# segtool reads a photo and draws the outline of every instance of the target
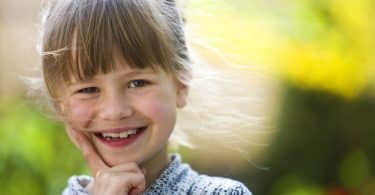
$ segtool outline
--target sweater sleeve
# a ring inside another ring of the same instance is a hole
[[[247,187],[243,184],[238,182],[236,185],[234,185],[228,189],[228,193],[226,194],[235,195],[252,195],[252,194]]]
[[[89,193],[87,189],[86,188],[88,184],[92,181],[92,178],[88,176],[71,176],[68,181],[68,185],[64,190],[62,194],[63,195],[89,195]]]
[[[200,175],[196,180],[196,181],[190,190],[190,194],[194,194],[215,195],[252,195],[252,194],[247,187],[243,184],[241,182],[226,178],[218,177],[211,177],[204,175]]]

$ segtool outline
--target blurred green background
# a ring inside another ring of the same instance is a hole
[[[267,97],[261,103],[266,105],[263,111],[272,122],[273,130],[267,132],[261,137],[248,137],[250,141],[266,143],[266,146],[249,145],[245,150],[251,151],[252,156],[248,158],[229,159],[227,152],[218,156],[220,163],[210,161],[200,150],[181,147],[177,149],[191,165],[202,173],[225,176],[237,179],[245,183],[254,194],[284,195],[368,195],[375,194],[375,179],[374,175],[375,163],[375,97],[374,93],[375,69],[375,24],[372,19],[375,18],[375,2],[371,0],[350,0],[346,1],[332,0],[192,0],[180,2],[186,17],[188,38],[194,48],[215,64],[229,68],[248,67],[242,70],[251,77],[251,68],[262,69],[265,75],[274,79],[259,80],[257,86],[263,88]],[[69,141],[61,124],[52,120],[32,101],[26,95],[26,90],[19,76],[31,73],[40,62],[36,47],[38,39],[38,26],[41,1],[36,0],[22,1],[2,0],[0,4],[0,182],[0,194],[59,194],[66,185],[67,178],[71,175],[89,173],[82,157]],[[218,61],[217,56],[221,56],[224,60]]]

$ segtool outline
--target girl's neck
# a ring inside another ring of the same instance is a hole
[[[170,159],[167,151],[167,147],[166,147],[155,156],[143,164],[142,167],[146,169],[145,180],[146,178],[146,189],[155,182],[155,181],[169,165]]]

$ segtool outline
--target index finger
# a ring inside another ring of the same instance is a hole
[[[102,170],[110,168],[109,167],[103,160],[99,155],[95,149],[92,144],[88,139],[86,135],[81,132],[72,129],[68,127],[67,126],[66,130],[69,136],[72,140],[74,144],[78,147],[78,149],[82,152],[83,156],[87,162],[90,169],[94,177],[100,169],[101,170]]]

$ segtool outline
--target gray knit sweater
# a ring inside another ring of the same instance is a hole
[[[217,195],[251,195],[250,191],[241,183],[237,181],[220,177],[211,177],[199,174],[188,165],[181,162],[181,157],[177,154],[171,155],[171,161],[168,167],[152,185],[148,187],[144,193],[146,195]],[[73,176],[69,179],[67,188],[64,190],[63,195],[89,195],[88,191],[80,184],[90,182],[93,178],[86,176]]]

